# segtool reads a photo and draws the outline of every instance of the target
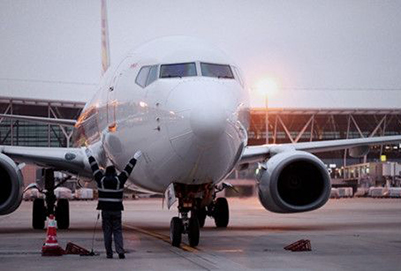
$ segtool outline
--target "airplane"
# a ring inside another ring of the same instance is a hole
[[[61,148],[0,146],[0,216],[14,212],[20,206],[23,190],[23,177],[20,170],[24,163],[32,163],[44,168],[43,175],[47,198],[34,200],[32,223],[34,228],[43,228],[46,214],[55,211],[59,228],[69,228],[69,204],[65,199],[56,200],[53,193],[55,187],[53,171],[60,171],[83,178],[91,178],[92,174],[85,151],[88,147],[102,167],[111,163],[120,171],[137,150],[143,153],[128,181],[143,189],[158,193],[167,193],[169,208],[177,198],[179,215],[172,218],[170,224],[170,238],[173,246],[180,246],[183,234],[187,234],[190,246],[198,246],[200,238],[200,230],[208,216],[213,218],[217,227],[227,228],[229,221],[229,207],[226,198],[217,197],[216,193],[229,185],[220,183],[235,169],[243,169],[254,163],[259,164],[256,174],[259,199],[265,210],[278,213],[290,213],[311,211],[320,208],[328,201],[331,188],[330,179],[327,168],[314,153],[347,149],[356,157],[363,157],[369,150],[369,146],[401,142],[401,136],[392,136],[296,143],[247,146],[250,113],[249,92],[239,67],[220,49],[200,39],[182,36],[165,37],[153,40],[128,53],[116,67],[109,68],[107,33],[107,21],[102,17],[102,45],[104,75],[93,98],[88,102],[77,120],[47,118],[2,114],[1,117],[74,127],[74,148]],[[102,1],[102,12],[106,6]]]

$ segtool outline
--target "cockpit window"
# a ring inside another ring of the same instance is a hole
[[[149,72],[146,84],[146,86],[150,85],[152,83],[157,80],[157,73],[158,67],[159,66],[155,65],[151,67]]]
[[[195,76],[197,75],[195,63],[182,63],[178,64],[169,64],[161,65],[160,72],[160,78],[168,78],[181,77]]]
[[[137,84],[144,88],[152,83],[157,80],[157,71],[158,65],[153,65],[155,66],[143,66],[139,72],[135,81]]]
[[[236,76],[235,76],[241,85],[243,88],[244,86],[244,81],[241,75],[241,73],[238,68],[237,68],[233,66],[234,67],[232,67]]]
[[[217,64],[205,63],[200,63],[201,67],[202,76],[213,77],[221,78],[234,79],[234,77],[230,66],[228,65]]]
[[[136,83],[142,87],[146,87],[146,83],[147,79],[151,66],[143,66],[140,70],[135,81]]]

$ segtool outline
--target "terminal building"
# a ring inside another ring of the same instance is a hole
[[[266,142],[279,144],[309,141],[331,140],[377,136],[401,135],[401,106],[397,107],[393,106],[385,107],[369,106],[352,108],[308,107],[282,106],[279,99],[270,108],[252,108],[251,115],[248,144],[253,145],[265,144]],[[50,85],[46,83],[30,83],[27,91],[20,86],[14,86],[10,83],[6,86],[0,84],[0,87],[8,87],[21,89],[20,92],[10,91],[10,88],[3,88],[0,92],[0,113],[5,114],[14,114],[69,119],[77,119],[86,103],[94,93],[92,85],[66,86],[72,89],[64,92],[52,90],[54,84]],[[26,121],[4,119],[0,119],[0,145],[64,147],[72,146],[72,129],[68,127],[38,124]],[[364,158],[351,158],[346,151],[337,151],[317,154],[327,166],[334,180],[349,178],[349,174],[345,169],[354,164],[378,163],[387,161],[401,162],[401,145],[374,146]],[[233,172],[230,176],[239,185],[247,183],[254,178],[255,165],[246,170]],[[34,181],[33,167],[28,167],[24,171],[27,184]],[[62,89],[67,89],[63,84]]]

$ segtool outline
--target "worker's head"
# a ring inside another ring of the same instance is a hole
[[[111,165],[112,166],[108,166],[107,165],[106,170],[105,174],[108,175],[112,175],[116,174],[116,172],[115,167]]]

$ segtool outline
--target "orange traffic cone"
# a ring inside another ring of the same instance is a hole
[[[54,217],[55,216],[51,214],[48,218],[47,236],[46,241],[42,248],[42,256],[61,256],[64,254],[64,250],[60,247],[57,240],[56,229],[56,222]]]

